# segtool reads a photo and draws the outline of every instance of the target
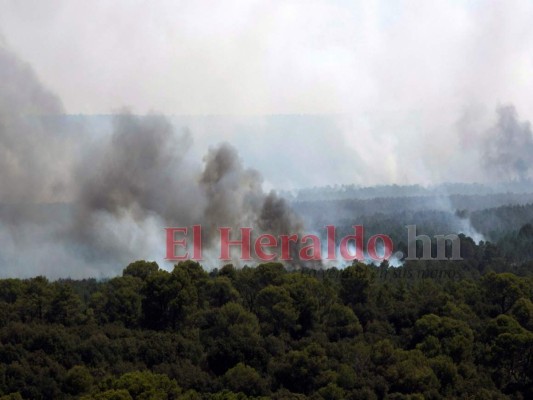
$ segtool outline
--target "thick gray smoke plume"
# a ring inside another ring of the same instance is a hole
[[[102,256],[118,258],[124,256],[133,257],[132,248],[141,246],[146,251],[149,243],[134,238],[135,246],[131,246],[132,239],[126,232],[139,227],[148,234],[160,235],[152,231],[156,227],[202,225],[204,246],[207,250],[219,244],[216,240],[219,227],[232,227],[237,236],[239,227],[253,227],[255,234],[265,232],[276,234],[298,233],[302,226],[296,215],[290,211],[287,204],[274,193],[266,194],[262,188],[262,177],[257,171],[243,167],[236,150],[230,145],[225,143],[210,149],[204,160],[204,168],[186,155],[192,141],[188,133],[177,134],[165,117],[153,115],[142,117],[124,114],[115,117],[113,134],[109,140],[98,144],[88,153],[76,172],[77,196],[74,202],[76,210],[74,223],[67,236],[83,244],[86,255],[97,259]]]
[[[177,200],[179,193],[178,183],[183,172],[181,162],[190,145],[191,140],[188,135],[176,136],[171,125],[164,117],[156,116],[138,117],[126,114],[114,118],[114,133],[108,142],[100,143],[90,152],[77,172],[78,181],[80,186],[77,200],[84,210],[102,210],[116,215],[125,210],[131,210],[137,218],[142,218],[152,211],[166,218],[180,211]],[[180,197],[183,208],[193,203],[194,192]]]
[[[268,232],[274,234],[284,234],[299,233],[303,227],[301,221],[292,211],[284,199],[280,198],[273,192],[265,194],[262,189],[262,178],[258,171],[243,167],[236,150],[226,143],[210,150],[204,160],[206,164],[200,180],[200,184],[207,201],[204,216],[206,226],[210,227],[209,233],[221,226],[243,226],[255,227],[260,232]]]
[[[258,171],[243,168],[236,150],[228,144],[223,144],[216,148],[211,148],[204,159],[206,163],[199,182],[207,201],[204,214],[209,242],[213,239],[209,232],[215,232],[218,227],[239,225],[248,227],[252,222],[253,216],[257,215],[265,196],[261,190],[262,179]]]
[[[152,247],[157,245],[150,237],[161,237],[162,227],[180,222],[186,226],[198,218],[197,205],[201,200],[197,188],[193,185],[191,176],[196,172],[183,160],[192,141],[188,134],[176,135],[172,126],[164,117],[156,115],[138,117],[125,113],[114,117],[112,135],[92,144],[84,153],[74,172],[76,182],[73,201],[73,218],[63,236],[78,246],[83,256],[96,263],[110,258],[122,262],[148,252],[153,257],[163,255],[150,253]]]
[[[0,203],[18,205],[26,203],[52,202],[64,199],[68,188],[68,168],[63,168],[68,166],[72,152],[67,151],[71,144],[62,134],[60,127],[51,123],[47,125],[39,116],[52,114],[57,115],[63,112],[60,100],[43,87],[30,67],[16,58],[8,49],[0,44]],[[33,118],[25,117],[32,114]],[[23,207],[18,207],[22,213]]]
[[[303,225],[275,193],[265,193],[262,188],[262,177],[257,171],[243,167],[236,150],[227,143],[210,149],[202,164],[199,160],[192,160],[188,151],[193,140],[187,132],[178,133],[165,117],[157,115],[138,117],[126,112],[114,118],[113,133],[102,140],[91,141],[81,127],[76,136],[63,130],[58,115],[64,113],[59,99],[43,87],[29,66],[20,61],[4,47],[0,47],[0,174],[0,238],[2,245],[0,253],[1,275],[32,275],[43,273],[49,276],[110,276],[135,258],[163,258],[165,253],[164,226],[203,225],[204,246],[209,252],[209,245],[219,244],[214,239],[217,227],[252,227],[255,234],[266,232],[274,234],[298,233]]]
[[[510,105],[497,108],[498,120],[495,126],[488,131],[484,138],[484,143],[482,159],[483,165],[495,180],[524,180],[531,177],[531,171],[533,167],[533,137],[529,121],[521,122],[518,117],[517,112],[514,106]]]

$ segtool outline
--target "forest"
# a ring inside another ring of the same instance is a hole
[[[267,1],[92,1],[58,0],[54,1],[0,1],[0,400],[442,400],[533,400],[533,5],[533,1]]]
[[[452,398],[487,399],[533,399],[533,262],[509,263],[496,245],[485,242],[478,244],[461,235],[463,261],[408,261],[396,269],[384,262],[378,266],[356,262],[343,269],[289,269],[275,262],[237,268],[230,264],[209,271],[196,262],[184,261],[167,270],[152,262],[137,260],[124,268],[122,275],[104,280],[91,279],[50,281],[45,277],[0,280],[0,399],[191,399],[437,399]]]

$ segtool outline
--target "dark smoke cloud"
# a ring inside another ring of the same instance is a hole
[[[288,205],[285,199],[277,196],[276,192],[270,192],[264,200],[257,223],[261,230],[268,232],[283,233],[295,233],[299,232],[304,228],[302,220],[298,217]]]
[[[124,113],[114,117],[112,135],[97,142],[85,151],[74,173],[76,182],[73,201],[74,217],[63,236],[78,245],[83,256],[94,262],[110,259],[126,262],[133,257],[139,257],[149,251],[150,241],[143,238],[143,229],[146,236],[153,235],[160,236],[147,223],[160,224],[159,228],[177,223],[189,224],[198,216],[195,212],[199,199],[199,191],[195,189],[189,174],[195,174],[183,161],[191,144],[191,137],[186,133],[176,134],[173,127],[163,116],[153,115],[142,117]],[[132,232],[138,233],[132,238]]]
[[[531,177],[531,171],[533,167],[533,137],[529,121],[524,122],[520,121],[516,110],[513,105],[499,107],[497,110],[498,119],[496,125],[489,130],[484,137],[482,160],[483,165],[492,178],[496,180],[525,180]]]
[[[211,148],[204,158],[205,166],[199,182],[207,201],[204,214],[205,219],[204,223],[207,228],[207,238],[210,242],[214,238],[213,234],[218,227],[227,226],[234,227],[239,226],[250,226],[252,222],[251,218],[259,213],[264,196],[261,186],[262,178],[258,172],[252,169],[245,169],[239,159],[236,149],[225,142],[217,147]]]
[[[204,226],[208,227],[207,241],[211,241],[215,237],[213,234],[219,226],[227,226],[235,228],[242,227],[252,227],[256,236],[261,233],[269,233],[274,235],[289,234],[297,234],[301,236],[303,229],[303,222],[293,211],[285,200],[272,191],[266,195],[262,188],[263,180],[259,172],[253,169],[243,167],[236,150],[230,144],[224,143],[210,150],[204,160],[206,164],[200,180],[200,184],[206,197],[207,203],[204,213]],[[295,245],[291,250],[293,259],[297,260],[297,253],[300,246]]]
[[[0,175],[0,265],[0,275],[30,276],[40,273],[50,276],[110,276],[135,258],[164,258],[164,226],[203,225],[205,245],[214,245],[218,226],[228,226],[236,229],[246,226],[252,227],[255,233],[297,233],[303,225],[285,201],[273,193],[265,193],[262,188],[263,179],[257,171],[244,167],[236,150],[226,143],[210,149],[202,162],[193,159],[189,152],[192,141],[189,132],[178,132],[165,117],[158,115],[136,116],[125,112],[114,117],[112,134],[100,140],[91,139],[81,126],[73,135],[71,127],[67,132],[58,116],[63,114],[62,102],[41,84],[32,69],[4,47],[0,47]]]
[[[105,212],[118,217],[125,213],[131,213],[136,220],[141,220],[152,214],[159,215],[169,223],[181,222],[188,224],[200,216],[196,211],[201,200],[199,188],[193,184],[197,167],[183,161],[192,142],[189,133],[176,134],[173,127],[165,117],[154,115],[142,117],[126,114],[114,116],[114,131],[109,139],[97,144],[87,152],[76,172],[78,189],[75,201],[79,207],[81,223],[94,212]]]
[[[285,201],[273,193],[266,194],[262,188],[263,179],[257,171],[244,167],[235,148],[226,143],[210,149],[204,159],[204,166],[186,156],[192,140],[188,133],[177,134],[173,127],[165,117],[152,115],[143,117],[125,114],[114,117],[114,131],[109,141],[97,144],[86,156],[76,174],[76,181],[79,186],[76,199],[76,218],[66,236],[84,244],[84,254],[88,257],[98,259],[103,256],[117,258],[134,257],[131,241],[120,235],[140,227],[150,235],[155,226],[189,226],[193,224],[202,224],[204,244],[208,252],[211,246],[216,250],[219,227],[232,227],[237,235],[239,227],[252,227],[256,234],[267,232],[274,234],[298,233],[303,225]],[[142,247],[147,243],[135,242]]]

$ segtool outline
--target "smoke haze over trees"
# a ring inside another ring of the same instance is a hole
[[[29,0],[0,2],[0,400],[48,399],[117,400],[274,400],[533,399],[533,134],[530,123],[533,119],[533,1],[440,1],[232,0],[222,2]],[[253,228],[252,241],[264,232],[285,240],[298,235],[300,242],[290,247],[291,261],[262,263],[233,253],[233,260],[219,260],[222,227],[232,228],[231,240],[239,240],[239,228]],[[365,253],[360,261],[331,260],[325,227],[334,225],[337,240],[364,226],[364,245],[372,234],[385,234],[393,241],[392,258],[378,262]],[[166,227],[188,228],[190,252],[192,226],[201,226],[203,255],[201,262],[167,260]],[[324,258],[303,262],[298,256],[305,236],[316,241]],[[406,233],[415,225],[417,234],[430,236],[414,245]]]
[[[371,216],[390,208],[379,209],[379,197],[388,196],[395,205],[394,212],[424,209],[449,212],[448,223],[434,224],[434,232],[444,229],[473,236],[477,240],[485,238],[470,225],[469,218],[457,218],[457,210],[474,210],[529,202],[529,171],[531,164],[533,140],[529,124],[520,120],[513,106],[498,108],[498,121],[484,133],[480,148],[484,153],[478,166],[471,167],[484,169],[493,182],[485,186],[486,201],[471,196],[473,186],[405,187],[405,199],[393,200],[402,193],[395,188],[389,193],[380,189],[342,189],[340,196],[350,200],[342,204],[316,202],[321,196],[312,195],[307,206],[288,192],[289,202],[273,192],[266,192],[264,179],[257,170],[245,167],[235,147],[226,142],[212,145],[203,157],[193,150],[195,135],[187,123],[200,132],[213,124],[208,117],[204,125],[197,120],[173,120],[157,114],[138,116],[125,111],[107,119],[108,123],[91,126],[90,118],[62,117],[62,102],[42,85],[32,67],[18,59],[12,50],[3,45],[0,50],[4,87],[0,95],[0,116],[1,185],[0,231],[3,242],[2,258],[6,276],[42,273],[51,276],[106,276],[132,258],[144,256],[161,260],[164,253],[163,226],[188,226],[201,223],[206,245],[212,244],[218,226],[253,226],[257,232],[269,232],[276,235],[318,230],[321,225],[336,224],[351,226],[355,217],[371,225],[380,219]],[[399,242],[400,217],[384,233],[395,231]],[[209,256],[215,268],[218,264],[215,252]],[[268,129],[283,129],[286,123]],[[236,123],[228,119],[230,129]],[[369,198],[368,209],[363,198]],[[410,195],[423,195],[420,200]],[[497,194],[510,191],[517,194]]]

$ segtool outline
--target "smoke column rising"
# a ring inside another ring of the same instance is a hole
[[[498,119],[494,127],[488,130],[484,137],[482,161],[489,175],[496,180],[518,180],[522,181],[531,177],[531,170],[533,167],[533,137],[529,121],[523,122],[519,120],[517,112],[513,105],[498,107],[497,112]]]
[[[3,239],[2,264],[8,266],[4,273],[13,273],[12,265],[28,265],[28,270],[15,272],[19,275],[31,275],[45,271],[48,276],[87,276],[97,271],[102,275],[111,275],[135,258],[162,257],[164,253],[163,227],[200,224],[204,227],[205,243],[208,253],[218,227],[253,227],[256,233],[267,232],[277,235],[284,233],[298,233],[303,224],[288,207],[287,203],[273,192],[265,193],[262,188],[262,178],[258,171],[244,168],[237,152],[231,145],[224,143],[210,149],[204,159],[204,165],[187,157],[192,141],[189,132],[178,133],[166,118],[159,115],[135,116],[125,112],[115,116],[112,135],[95,143],[83,139],[83,131],[75,139],[61,131],[60,124],[44,123],[46,115],[59,115],[63,112],[60,101],[42,86],[29,66],[21,62],[8,49],[0,48],[0,79],[8,84],[0,94],[0,171],[1,235]],[[56,215],[52,218],[51,209],[58,200]]]

